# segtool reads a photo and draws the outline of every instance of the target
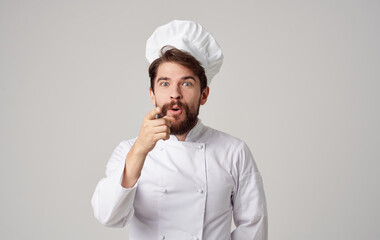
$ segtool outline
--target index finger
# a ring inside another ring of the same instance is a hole
[[[145,116],[150,120],[156,119],[156,115],[160,113],[162,112],[160,111],[162,111],[160,107],[157,107],[153,109]]]

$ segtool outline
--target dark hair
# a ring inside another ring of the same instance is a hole
[[[161,57],[160,57],[152,62],[149,68],[150,86],[154,94],[154,81],[156,77],[158,68],[161,63],[168,62],[173,62],[181,65],[193,71],[193,72],[200,80],[201,90],[201,94],[207,86],[207,79],[204,68],[202,67],[200,63],[197,59],[187,52],[183,51],[171,46],[167,45],[161,48]]]

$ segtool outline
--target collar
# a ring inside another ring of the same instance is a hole
[[[197,119],[197,124],[190,130],[186,137],[185,142],[195,142],[199,141],[200,138],[204,130],[204,126],[200,118]],[[169,140],[175,141],[179,141],[175,135],[170,135],[170,139]]]

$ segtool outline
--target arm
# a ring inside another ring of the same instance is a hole
[[[239,156],[242,164],[240,166],[240,175],[238,179],[237,187],[233,197],[233,215],[236,228],[231,235],[231,240],[268,240],[268,223],[266,202],[261,175],[258,171],[253,158],[247,146],[244,143],[244,147]]]
[[[135,185],[139,177],[140,177],[144,162],[147,155],[155,146],[158,140],[162,139],[166,140],[170,138],[170,127],[171,125],[170,120],[174,120],[166,115],[160,119],[156,119],[157,114],[161,113],[161,108],[155,108],[148,113],[144,118],[140,131],[139,135],[136,141],[127,155],[125,161],[125,166],[121,185],[125,188],[129,188]]]
[[[155,115],[162,110],[156,107],[148,113],[144,118],[142,126],[138,137],[134,144],[130,142],[122,142],[114,151],[107,165],[106,177],[99,181],[93,196],[92,202],[95,218],[104,225],[114,227],[124,227],[134,214],[133,204],[138,183],[146,156],[154,147],[157,141],[161,139],[168,139],[170,135],[170,123],[168,118],[155,119]]]
[[[133,203],[136,190],[137,184],[131,188],[123,188],[121,185],[125,163],[125,157],[131,146],[131,142],[122,142],[117,146],[107,164],[106,171],[106,177],[100,180],[96,188],[92,198],[92,205],[95,218],[103,225],[114,227],[124,227],[126,223],[133,215]]]

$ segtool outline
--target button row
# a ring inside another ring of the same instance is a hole
[[[204,149],[203,148],[203,145],[199,145],[197,148],[200,150]],[[162,151],[165,149],[162,147],[160,147],[159,150]]]
[[[160,188],[160,192],[165,193],[167,193],[168,192],[166,188]],[[201,194],[205,193],[203,192],[205,191],[201,188],[196,190],[198,191],[197,192]]]
[[[160,239],[163,240],[165,239],[165,235],[160,235]],[[193,236],[192,239],[194,240],[198,240],[200,239],[196,236]]]

